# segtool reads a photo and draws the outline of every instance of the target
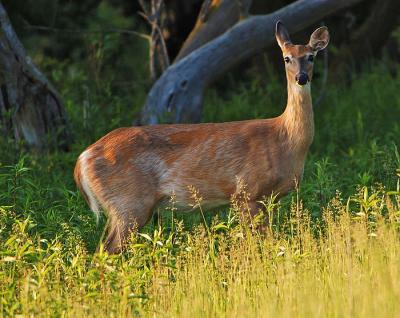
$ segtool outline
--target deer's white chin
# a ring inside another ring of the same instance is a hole
[[[311,84],[310,80],[307,84],[303,85],[301,85],[296,82],[297,83],[292,86],[295,90],[296,89],[301,92],[307,92],[311,90]]]
[[[310,87],[310,83],[312,82],[308,81],[305,85],[300,85],[300,84],[296,82],[296,85],[301,88],[305,88]]]

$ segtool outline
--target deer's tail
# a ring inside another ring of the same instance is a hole
[[[99,220],[101,209],[101,207],[98,200],[93,192],[89,176],[88,175],[88,168],[87,163],[89,152],[89,150],[85,150],[79,157],[76,164],[74,171],[74,178],[78,188],[84,197],[90,208],[94,213],[96,215],[96,219]]]

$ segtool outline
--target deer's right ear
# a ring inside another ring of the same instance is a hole
[[[291,43],[291,42],[288,31],[287,30],[281,21],[278,21],[276,24],[276,29],[275,33],[276,39],[278,43],[282,50],[284,48],[285,44]]]
[[[315,52],[322,50],[326,48],[329,42],[330,38],[329,32],[327,27],[324,26],[319,28],[313,32],[310,38],[309,45]]]

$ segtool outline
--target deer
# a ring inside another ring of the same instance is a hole
[[[311,35],[307,45],[296,45],[291,42],[288,31],[280,20],[276,24],[275,36],[282,53],[285,66],[287,85],[287,104],[282,114],[273,118],[220,123],[180,124],[164,124],[148,126],[121,128],[112,131],[84,150],[77,160],[74,172],[74,177],[78,188],[83,195],[92,211],[98,216],[102,210],[108,215],[108,235],[104,244],[105,250],[111,254],[123,251],[125,243],[133,229],[139,229],[147,224],[157,206],[162,206],[173,194],[178,209],[186,211],[191,201],[189,187],[195,188],[203,199],[202,208],[207,209],[229,204],[231,196],[239,191],[237,179],[247,185],[249,213],[252,218],[259,213],[259,202],[264,197],[275,193],[280,198],[296,188],[296,184],[302,180],[306,157],[314,137],[314,123],[311,90],[314,60],[317,53],[327,47],[330,37],[327,27],[319,27]]]

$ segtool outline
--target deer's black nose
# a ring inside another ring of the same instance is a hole
[[[307,74],[302,72],[296,75],[295,79],[297,83],[298,84],[302,86],[306,84],[309,80],[309,78]]]

